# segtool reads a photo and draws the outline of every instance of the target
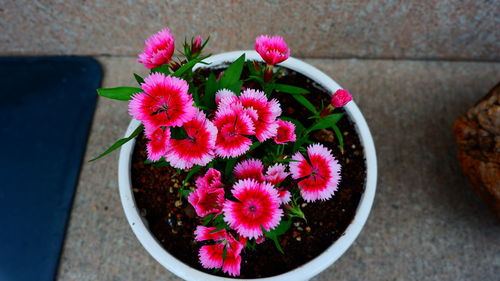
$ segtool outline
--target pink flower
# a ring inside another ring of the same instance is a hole
[[[218,104],[219,104],[221,100],[227,98],[231,98],[235,100],[233,101],[237,101],[237,98],[235,94],[231,91],[227,89],[222,89],[218,91],[217,91],[215,95],[215,103]],[[229,99],[228,102],[229,104]]]
[[[225,199],[224,196],[225,193],[220,180],[220,172],[214,169],[210,168],[207,172],[204,177],[199,177],[196,181],[196,189],[190,194],[188,198],[188,202],[193,206],[198,216],[203,217],[209,214],[214,213],[219,214],[221,213],[223,204]]]
[[[197,36],[194,41],[192,46],[191,53],[194,54],[198,53],[200,51],[202,44],[202,40],[200,36]]]
[[[278,125],[277,132],[274,138],[275,143],[280,144],[282,144],[288,142],[293,142],[296,140],[295,129],[295,125],[291,122],[280,120],[279,119],[276,121]]]
[[[147,144],[147,149],[148,159],[153,161],[157,161],[164,156],[169,146],[170,137],[171,137],[169,128],[163,128],[159,127],[156,129],[152,130],[146,126],[145,131],[145,135],[149,140]]]
[[[187,168],[191,168],[194,164],[203,166],[209,163],[214,157],[214,150],[217,133],[217,129],[212,122],[207,119],[202,110],[195,109],[196,114],[189,122],[184,123],[183,127],[188,137],[185,139],[171,139],[169,148],[166,154],[166,159],[173,167],[182,169]]]
[[[252,120],[246,113],[241,110],[224,107],[217,111],[214,123],[218,130],[215,148],[216,155],[226,158],[229,157],[235,157],[244,154],[249,149],[252,142],[247,136],[254,134],[255,130]]]
[[[334,107],[342,107],[352,100],[352,97],[348,91],[342,89],[338,89],[333,95],[331,101],[331,105]]]
[[[205,245],[200,248],[199,253],[200,262],[204,268],[209,269],[218,268],[222,268],[222,271],[232,276],[236,276],[240,274],[241,260],[240,254],[246,243],[246,239],[241,237],[239,241],[224,229],[217,231],[215,227],[210,227],[198,226],[195,232],[195,240],[198,241],[212,240],[216,241],[216,245]],[[224,251],[225,253],[225,259],[224,256]]]
[[[266,170],[265,180],[270,183],[274,185],[277,185],[284,181],[284,180],[290,173],[285,171],[286,167],[282,164],[275,164],[272,166],[268,167],[267,172]]]
[[[157,33],[147,39],[145,43],[145,48],[141,54],[139,54],[138,62],[144,64],[146,68],[151,69],[161,66],[162,64],[169,63],[171,59],[174,52],[175,46],[175,40],[174,36],[170,33],[169,29],[163,29]]]
[[[260,55],[268,65],[274,65],[283,61],[287,59],[290,55],[290,51],[286,43],[283,38],[279,36],[275,36],[271,37],[267,35],[262,35],[256,38],[255,49]]]
[[[242,92],[239,98],[241,104],[252,119],[255,127],[255,135],[258,140],[262,142],[269,138],[273,137],[277,133],[278,124],[275,122],[277,117],[281,115],[281,110],[279,102],[276,99],[268,100],[264,92],[252,89],[247,89]]]
[[[305,201],[310,202],[318,200],[329,200],[337,189],[341,177],[340,172],[341,167],[333,156],[330,150],[320,144],[313,144],[307,147],[307,160],[299,151],[291,158],[296,161],[289,164],[290,170],[294,179],[301,179],[298,184],[301,194]]]
[[[291,200],[291,193],[287,190],[280,190],[282,189],[278,190],[280,204],[286,204],[290,202]]]
[[[247,159],[237,164],[234,169],[234,175],[236,179],[255,179],[255,180],[260,182],[264,181],[264,177],[263,172],[264,167],[262,161],[258,159]]]
[[[257,238],[264,235],[262,229],[263,227],[267,232],[275,228],[279,223],[283,214],[283,210],[279,208],[280,204],[278,192],[271,184],[263,182],[261,183],[253,179],[246,179],[237,181],[232,189],[232,193],[239,202],[226,200],[223,207],[224,219],[229,225],[232,228],[240,235],[247,238]]]
[[[222,186],[221,178],[221,174],[218,170],[211,168],[209,168],[205,174],[206,175],[198,177],[195,183],[196,187],[201,189],[208,188],[217,188]]]
[[[144,92],[135,94],[129,104],[129,113],[135,118],[143,122],[145,126],[149,126],[152,130],[162,126],[179,126],[192,119],[196,112],[191,95],[188,94],[188,85],[185,80],[169,76],[159,73],[154,73],[145,78],[145,82],[141,85]]]

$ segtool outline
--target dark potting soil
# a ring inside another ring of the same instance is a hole
[[[338,146],[338,142],[332,130],[323,130],[313,133],[312,141],[321,143],[329,148],[342,167],[339,188],[331,200],[310,203],[300,202],[307,221],[295,218],[291,227],[280,239],[280,244],[285,253],[281,255],[271,239],[257,245],[255,252],[247,248],[242,251],[242,261],[240,278],[261,278],[281,274],[303,265],[323,252],[344,233],[354,216],[364,189],[366,177],[366,166],[363,149],[353,123],[346,114],[337,124],[343,134],[344,144],[343,154]],[[199,264],[198,251],[203,244],[194,241],[194,229],[201,223],[194,210],[185,198],[181,198],[178,191],[186,174],[185,170],[179,173],[172,167],[157,167],[143,163],[147,158],[145,137],[140,135],[135,146],[132,159],[132,183],[135,200],[142,216],[146,218],[151,232],[168,252],[183,262],[202,271],[219,276],[226,276],[220,271],[216,273],[212,270],[206,270]],[[301,87],[311,91],[306,97],[318,108],[321,103],[328,104],[330,100],[330,94],[319,85],[299,73],[286,69],[277,82]],[[307,127],[311,125],[313,120],[307,120],[310,112],[287,94],[278,92],[272,96],[279,100],[283,111],[282,115],[299,120]],[[199,73],[206,77],[211,70],[218,75],[219,69],[200,69]],[[193,190],[196,174],[190,180],[188,186]],[[248,87],[258,88],[258,85],[244,85]],[[343,112],[343,109],[336,109],[336,112]],[[230,185],[225,190],[230,193]]]

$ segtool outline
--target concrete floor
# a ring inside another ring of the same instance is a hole
[[[455,155],[454,136],[450,128],[454,120],[500,80],[500,63],[420,61],[305,59],[310,63],[323,70],[351,92],[366,118],[374,138],[378,156],[379,177],[375,202],[366,226],[354,244],[337,262],[312,280],[497,280],[500,275],[500,226],[493,216],[467,187],[467,182],[460,172]],[[57,280],[179,280],[153,260],[138,242],[127,223],[119,199],[117,181],[117,152],[93,163],[84,162],[76,195]],[[99,99],[85,158],[89,160],[123,135],[130,118],[127,114],[127,104],[123,102]],[[146,71],[131,57],[98,57],[105,70],[103,88],[135,84],[131,72],[142,73]]]

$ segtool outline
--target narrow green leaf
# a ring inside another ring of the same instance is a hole
[[[190,178],[203,167],[201,166],[196,165],[188,172],[183,181],[183,186],[185,186]]]
[[[225,172],[226,175],[233,175],[233,169],[236,164],[238,158],[234,157],[235,158],[229,158],[226,163]]]
[[[134,76],[138,84],[141,85],[143,82],[144,84],[144,79],[140,76],[138,74],[134,73]]]
[[[339,142],[339,146],[342,152],[344,149],[344,145],[342,132],[340,130],[337,125],[332,125],[332,127],[331,127],[334,131]]]
[[[193,190],[183,189],[179,189],[179,193],[182,197],[187,198],[188,198],[190,194],[192,191]]]
[[[274,85],[274,89],[281,92],[293,94],[308,94],[309,92],[309,91],[300,87],[293,86],[284,84],[280,84],[276,83]]]
[[[202,100],[205,101],[207,107],[211,108],[215,108],[215,94],[217,90],[217,83],[215,75],[212,71],[208,78],[205,86],[205,90],[204,97]]]
[[[233,84],[226,87],[226,88],[234,93],[238,96],[239,96],[243,84],[242,81],[238,81]]]
[[[203,57],[197,58],[190,61],[183,65],[177,70],[173,73],[172,72],[172,76],[179,77],[181,77],[184,72],[185,72],[192,69],[195,64],[199,62],[208,57],[209,56],[205,56]]]
[[[257,77],[258,75],[254,65],[253,61],[247,61],[247,63],[246,61],[247,67],[251,75],[251,76],[255,76]],[[260,78],[259,76],[258,78]]]
[[[239,81],[240,79],[244,64],[245,60],[245,54],[242,54],[239,58],[234,61],[224,72],[219,82],[220,84],[220,88],[227,88],[232,85]],[[239,93],[239,89],[237,92]]]
[[[98,156],[94,158],[89,161],[90,162],[94,161],[106,155],[115,150],[127,142],[139,135],[139,134],[144,128],[142,124],[136,128],[130,136],[121,139],[116,142],[105,151]]]
[[[212,214],[209,214],[203,217],[203,219],[202,217],[203,221],[202,225],[205,226],[209,224],[215,216],[216,214],[214,213],[210,213]]]
[[[318,119],[309,129],[306,130],[307,134],[313,131],[319,130],[331,127],[331,126],[336,124],[340,119],[343,115],[343,113],[338,113],[336,114],[331,114],[323,118]]]
[[[123,101],[127,101],[131,99],[132,95],[137,93],[142,92],[142,89],[134,87],[117,87],[115,88],[101,88],[97,89],[98,94],[101,96],[111,99],[119,100]]]
[[[295,99],[310,111],[314,114],[317,115],[319,114],[313,104],[308,101],[305,97],[299,94],[292,94],[292,97]]]
[[[169,66],[166,64],[164,64],[160,66],[155,68],[151,69],[150,73],[162,73],[168,76],[171,72],[170,73]]]

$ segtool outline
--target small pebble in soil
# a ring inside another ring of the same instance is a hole
[[[312,229],[308,226],[304,229],[308,232],[312,231],[310,230]]]
[[[347,136],[348,134],[348,132],[346,131],[342,133],[344,134],[342,135]]]
[[[175,205],[176,207],[180,207],[183,203],[181,200],[177,200],[176,202],[175,200]]]
[[[300,236],[296,238],[297,241],[301,241],[301,237]]]
[[[173,187],[169,187],[169,193],[173,193]]]
[[[303,228],[299,226],[300,227],[297,227],[298,232],[299,231],[303,231],[304,229]]]
[[[303,208],[307,206],[307,203],[304,203],[300,206]]]
[[[132,189],[134,193],[136,193],[140,191],[138,188],[134,188]]]

